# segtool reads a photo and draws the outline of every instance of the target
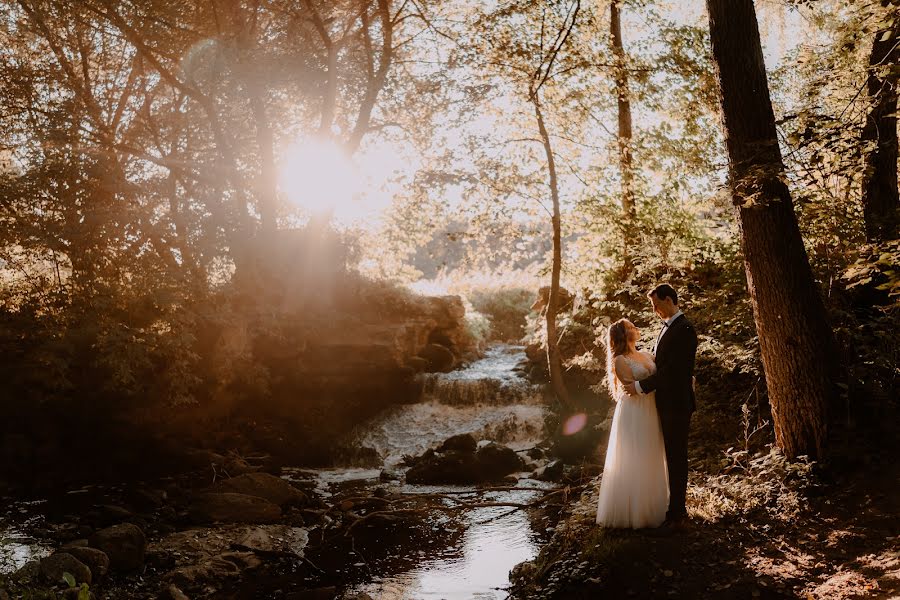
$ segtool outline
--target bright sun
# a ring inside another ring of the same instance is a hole
[[[303,139],[290,146],[284,154],[280,165],[279,186],[286,199],[306,212],[316,215],[334,214],[340,220],[352,219],[361,207],[357,205],[356,198],[360,191],[359,176],[352,163],[338,145],[332,142],[309,139]]]

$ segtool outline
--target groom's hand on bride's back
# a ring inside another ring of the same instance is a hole
[[[633,396],[637,394],[637,392],[634,381],[631,383],[624,384],[624,389],[625,391],[628,395]]]

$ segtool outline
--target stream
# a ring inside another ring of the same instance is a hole
[[[495,441],[520,452],[536,446],[544,437],[545,404],[540,386],[532,385],[515,369],[525,355],[520,346],[496,345],[489,348],[483,358],[456,372],[426,375],[423,394],[419,402],[394,407],[356,429],[352,436],[353,445],[375,449],[383,464],[379,467],[350,465],[333,469],[284,469],[282,476],[307,489],[313,488],[328,502],[386,492],[394,494],[451,494],[479,501],[525,503],[538,498],[552,484],[530,479],[527,472],[517,474],[518,483],[506,483],[517,490],[484,492],[475,486],[414,485],[403,483],[403,456],[420,454],[456,434],[471,433],[476,440]],[[341,591],[386,600],[439,598],[452,599],[506,599],[510,568],[535,557],[552,532],[552,518],[534,512],[491,506],[449,513],[438,510],[425,511],[424,519],[414,527],[384,525],[370,528],[356,540],[352,549],[336,549],[331,556],[320,557],[327,570],[338,573],[343,583]],[[0,516],[0,574],[12,572],[31,560],[47,555],[52,548],[24,532],[42,528],[40,503],[7,502]],[[310,538],[316,536],[315,527],[310,529]]]
[[[498,345],[488,349],[484,357],[463,369],[446,374],[429,375],[421,401],[412,405],[398,406],[358,429],[358,445],[376,448],[387,470],[397,469],[404,455],[417,455],[455,434],[470,433],[478,440],[491,440],[518,450],[528,449],[540,442],[543,436],[545,409],[541,388],[531,384],[514,369],[524,357],[523,347]],[[449,543],[423,555],[413,568],[397,569],[408,549],[396,548],[397,558],[389,557],[368,568],[371,579],[355,584],[350,590],[385,600],[431,598],[487,599],[504,598],[510,569],[518,563],[534,558],[549,534],[544,523],[535,525],[524,511],[511,511],[505,507],[474,508],[456,518],[456,531]],[[326,493],[336,493],[350,485],[371,489],[385,485],[379,481],[380,470],[357,470],[350,469],[318,472],[319,489]],[[537,492],[515,490],[488,493],[478,497],[487,501],[525,503],[540,496]],[[403,484],[396,490],[406,494],[458,493],[477,489],[469,486],[431,486]],[[515,486],[545,489],[554,486],[522,477]],[[440,529],[442,515],[434,515]]]

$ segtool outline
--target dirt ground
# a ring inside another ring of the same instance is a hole
[[[868,598],[900,598],[900,465],[896,455],[867,456],[822,468],[804,463],[789,463],[775,450],[717,474],[692,472],[688,500],[690,523],[676,530],[604,530],[594,524],[599,478],[589,486],[537,560],[517,567],[511,598],[770,598],[798,598],[809,600]]]

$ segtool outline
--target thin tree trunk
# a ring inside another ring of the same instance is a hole
[[[323,138],[330,137],[335,115],[338,84],[337,62],[340,45],[333,40],[324,21],[311,0],[305,0],[304,4],[309,12],[313,23],[327,52],[326,62],[327,66],[326,77],[326,84],[324,88],[320,113],[319,135]]]
[[[625,220],[629,222],[633,220],[635,209],[633,184],[632,117],[627,72],[627,66],[621,31],[620,12],[620,0],[612,0],[610,6],[610,31],[611,43],[615,60],[615,86],[617,99],[618,117],[618,136],[617,136],[622,193],[621,202]]]
[[[753,0],[707,0],[713,55],[717,69],[724,130],[729,157],[730,183],[739,219],[745,267],[775,426],[776,442],[791,459],[803,454],[820,459],[826,450],[827,410],[832,396],[831,367],[834,363],[832,336],[823,304],[811,271],[788,188],[783,181],[784,168],[778,143]]]
[[[362,12],[363,26],[363,40],[366,51],[368,76],[366,90],[360,105],[356,120],[346,145],[349,154],[355,153],[369,129],[373,110],[379,94],[386,84],[388,73],[393,60],[393,42],[394,24],[391,14],[391,0],[377,0],[377,12],[380,21],[381,47],[377,70],[374,66],[375,62],[374,51],[371,44],[370,30],[371,26],[366,12]]]
[[[898,49],[900,29],[900,21],[895,21],[891,30],[877,32],[870,56],[867,86],[871,106],[862,134],[863,145],[874,144],[873,150],[866,155],[862,184],[862,194],[866,235],[870,242],[884,241],[897,238],[900,227],[900,196],[898,192],[898,141],[896,113],[898,104],[897,75],[894,71],[900,53]],[[892,34],[886,39],[882,39],[885,33]]]
[[[553,209],[552,217],[553,237],[553,254],[551,274],[551,286],[545,315],[547,343],[547,356],[551,385],[558,400],[566,407],[571,407],[571,401],[563,377],[562,360],[558,345],[558,335],[556,318],[559,307],[560,283],[562,252],[560,203],[556,167],[550,137],[545,124],[540,104],[539,92],[535,92],[532,97],[536,117],[547,160]]]

